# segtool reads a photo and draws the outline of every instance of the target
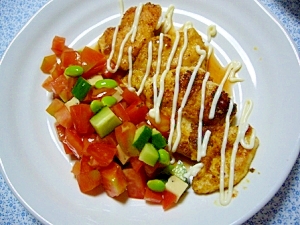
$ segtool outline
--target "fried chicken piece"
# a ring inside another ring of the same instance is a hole
[[[214,192],[219,190],[220,178],[221,154],[220,150],[222,145],[224,130],[223,125],[218,127],[213,127],[209,128],[212,132],[208,145],[207,152],[206,156],[201,159],[201,161],[204,165],[197,175],[193,178],[192,185],[193,190],[198,194],[206,194]],[[250,168],[251,163],[255,155],[257,149],[259,145],[259,141],[256,136],[255,143],[253,149],[245,149],[239,144],[238,150],[236,156],[235,166],[234,181],[234,185],[238,184],[246,175]],[[232,126],[229,130],[228,139],[226,149],[225,158],[226,156],[225,165],[225,172],[224,187],[228,188],[230,161],[232,151],[234,142],[235,142],[238,130],[238,126]],[[250,140],[249,139],[253,129],[250,125],[245,136],[246,140]],[[197,153],[194,151],[193,155]]]
[[[193,152],[197,141],[197,132],[194,131],[197,130],[199,119],[199,115],[201,104],[201,97],[202,83],[206,72],[200,68],[195,77],[192,89],[190,93],[185,107],[182,112],[182,136],[178,147],[177,152],[191,158]],[[209,119],[209,113],[214,96],[218,86],[210,80],[206,84],[206,95],[204,104],[203,125],[210,126],[224,124],[226,115],[229,107],[230,98],[229,98],[228,94],[223,91],[217,104],[215,116],[213,119]],[[176,70],[172,70],[167,73],[165,80],[165,89],[160,109],[164,115],[171,117],[172,109],[172,104],[174,96],[174,90]],[[194,68],[188,67],[182,67],[180,71],[179,88],[177,106],[177,110],[180,106],[183,98],[192,75]],[[153,108],[153,94],[154,96],[152,78],[148,77],[142,93],[145,97],[146,104],[150,109]],[[132,77],[132,86],[138,89],[139,88],[144,75],[142,72],[136,71],[135,76]],[[233,110],[231,116],[232,119],[236,112],[236,105],[234,104]],[[159,81],[161,75],[157,77]],[[158,81],[158,89],[160,86]],[[173,137],[173,143],[175,140]]]
[[[200,56],[196,51],[197,44],[202,49],[207,50],[202,38],[194,28],[190,28],[187,32],[188,40],[188,44],[182,59],[182,67],[194,67],[196,66]],[[163,39],[163,47],[161,59],[160,70],[160,74],[166,69],[166,65],[174,43],[175,39],[175,33],[170,34],[164,34]],[[147,66],[148,56],[148,43],[141,48],[139,54],[134,63],[133,68],[134,71],[140,71],[145,74]],[[152,75],[155,73],[157,65],[158,51],[159,47],[160,37],[156,36],[151,38],[152,44],[152,62],[151,67]],[[178,45],[174,56],[171,62],[170,69],[175,69],[178,64],[180,52],[184,44],[184,32],[179,32],[180,37]],[[207,65],[207,59],[205,59],[200,67],[206,71]]]
[[[148,3],[143,6],[139,19],[136,36],[134,41],[135,42],[131,43],[130,36],[124,47],[123,55],[120,66],[121,69],[126,71],[129,69],[128,56],[128,50],[129,46],[132,46],[132,60],[134,61],[138,54],[141,48],[144,44],[148,43],[149,39],[154,36],[154,32],[158,22],[161,15],[162,10],[160,6]],[[122,18],[117,35],[115,47],[115,52],[112,61],[116,64],[122,42],[127,34],[131,29],[134,21],[135,13],[137,7],[130,7],[125,13]],[[98,45],[101,52],[108,58],[112,49],[112,43],[114,32],[116,28],[109,27],[105,31],[98,41]]]

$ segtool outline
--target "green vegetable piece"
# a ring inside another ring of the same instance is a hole
[[[150,143],[146,143],[141,151],[139,156],[139,160],[142,161],[147,164],[151,166],[154,166],[158,160],[159,159],[159,155],[157,151],[154,146]]]
[[[160,149],[164,148],[167,144],[166,139],[164,137],[158,130],[154,129],[152,131],[152,142],[151,140],[152,144],[157,148],[155,149]]]
[[[102,79],[100,80],[95,83],[95,87],[99,89],[100,88],[114,88],[118,86],[118,84],[115,80],[111,79]]]
[[[90,105],[90,109],[91,107],[92,112],[96,113],[105,106],[103,104],[100,100],[93,100]]]
[[[84,71],[82,67],[78,65],[74,65],[67,67],[64,72],[65,75],[73,77],[81,76],[82,75]]]
[[[166,166],[170,164],[170,156],[169,152],[164,149],[160,149],[158,150],[159,156],[159,162],[164,165],[166,165]]]
[[[153,179],[155,180],[149,180],[147,183],[148,188],[152,190],[152,191],[159,192],[163,192],[165,189],[165,183],[164,181],[157,179]]]
[[[72,90],[72,94],[79,100],[81,101],[85,98],[89,91],[91,87],[91,86],[85,79],[80,76],[74,86]]]
[[[137,148],[138,150],[142,150],[144,146],[149,140],[151,138],[152,132],[151,128],[145,125],[139,127],[136,131],[133,142],[133,146]]]
[[[182,180],[186,182],[187,180],[187,178],[183,175],[187,173],[187,170],[185,166],[182,161],[179,160],[176,165],[172,170],[171,173],[176,176]]]
[[[106,106],[110,107],[117,103],[117,99],[115,97],[111,96],[104,96],[101,100],[102,104],[105,106]]]
[[[101,138],[105,137],[107,135],[115,129],[115,127],[119,126],[122,123],[120,119],[113,113],[109,107],[105,106],[96,114],[90,119],[90,121],[92,125]]]

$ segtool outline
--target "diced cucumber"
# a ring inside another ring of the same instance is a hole
[[[152,129],[152,141],[151,141],[153,145],[154,145],[156,149],[160,149],[164,148],[167,144],[166,140],[163,136],[158,130],[154,129]]]
[[[146,143],[141,151],[139,156],[139,160],[142,161],[147,164],[151,166],[154,166],[158,160],[159,159],[159,155],[157,150],[155,148],[151,143]]]
[[[145,125],[139,127],[136,131],[133,142],[133,146],[137,148],[138,150],[142,150],[145,145],[149,140],[151,138],[152,132],[151,128]]]
[[[122,123],[120,119],[116,116],[110,108],[106,106],[107,107],[104,107],[96,114],[90,119],[90,121],[92,125],[101,138],[105,137],[107,135],[115,129],[115,127],[116,127]]]
[[[91,86],[85,79],[80,76],[74,86],[72,90],[73,91],[71,91],[74,96],[75,97],[79,100],[81,101],[85,98],[89,91],[91,87]]]

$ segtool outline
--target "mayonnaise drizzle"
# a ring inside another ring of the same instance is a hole
[[[207,39],[208,43],[210,43],[213,36],[214,37],[215,37],[217,33],[216,26],[217,25],[210,25],[209,27],[208,25],[207,34]]]
[[[241,117],[239,122],[237,135],[232,149],[230,164],[229,178],[228,189],[226,192],[224,191],[225,161],[225,153],[228,136],[230,120],[230,116],[232,111],[233,104],[231,99],[229,109],[226,116],[226,121],[225,128],[222,145],[221,152],[221,156],[220,179],[220,187],[219,185],[220,192],[220,203],[223,205],[228,205],[232,198],[233,189],[234,181],[234,174],[236,155],[238,148],[239,142],[245,149],[253,149],[255,142],[255,132],[253,128],[251,135],[250,142],[245,144],[245,134],[249,126],[248,119],[251,113],[253,106],[252,100],[247,100],[244,105]]]
[[[168,33],[171,28],[172,28],[173,24],[173,15],[175,7],[172,5],[170,5],[167,10],[165,16],[164,20],[159,22],[156,27],[157,31],[160,27],[162,27],[161,32],[164,33]]]
[[[159,93],[157,97],[154,102],[154,108],[149,111],[153,111],[154,109],[154,116],[156,123],[160,123],[160,107],[162,100],[164,92],[164,86],[165,78],[169,71],[171,66],[171,63],[175,54],[180,38],[180,36],[179,31],[176,31],[175,41],[174,41],[172,49],[167,61],[166,67],[162,74],[161,73],[160,82]],[[150,116],[153,116],[153,113],[151,113]]]
[[[134,91],[136,90],[132,87],[131,83],[133,70],[132,65],[132,46],[129,46],[128,51],[128,61],[129,65],[128,78],[128,88],[130,91]]]
[[[187,48],[188,42],[188,36],[187,29],[188,31],[188,26],[185,25],[183,28],[183,32],[184,42],[181,50],[179,56],[178,60],[178,64],[176,68],[175,81],[174,93],[172,107],[172,111],[170,121],[170,131],[168,139],[168,149],[172,150],[172,141],[173,135],[175,128],[175,117],[176,113],[177,105],[179,90],[179,85],[180,71],[182,64],[183,56]]]
[[[233,83],[238,82],[242,82],[243,80],[243,79],[236,77],[236,73],[240,70],[241,66],[241,63],[237,61],[232,61],[228,66],[225,74],[219,86],[218,87],[213,99],[213,100],[209,115],[209,119],[213,119],[215,114],[217,104],[221,94],[224,86],[227,79],[231,82]]]
[[[156,72],[152,78],[153,88],[153,102],[155,103],[157,100],[157,78],[160,72],[161,62],[163,46],[164,41],[163,40],[164,34],[162,33],[160,33],[159,44],[157,59],[156,70]],[[154,108],[149,110],[149,115],[153,118],[157,117],[156,116]]]
[[[209,72],[206,72],[205,76],[202,83],[201,96],[201,102],[199,116],[198,132],[197,151],[197,159],[198,163],[200,161],[202,157],[206,156],[207,143],[208,143],[210,137],[211,131],[207,130],[205,133],[203,140],[202,142],[202,138],[203,118],[204,110],[205,96],[206,86],[208,79],[210,75]]]
[[[114,69],[111,68],[111,61],[113,57],[115,51],[115,47],[117,35],[119,28],[119,26],[116,27],[114,33],[112,43],[112,49],[109,57],[107,60],[107,68],[109,72],[115,73],[118,69],[121,63],[122,58],[125,45],[131,35],[131,43],[133,43],[135,39],[138,25],[140,15],[142,11],[143,5],[141,2],[135,11],[135,15],[133,24],[130,31],[126,34],[121,44],[119,51],[117,62]]]
[[[175,152],[177,148],[181,138],[181,129],[182,113],[183,109],[185,106],[193,84],[196,76],[200,67],[202,64],[206,56],[206,51],[201,49],[200,50],[200,46],[197,46],[196,49],[197,52],[200,56],[197,64],[196,67],[195,67],[187,87],[185,94],[182,100],[180,108],[178,109],[177,116],[177,124],[176,129],[177,133],[176,138],[174,144],[172,148],[172,152]]]
[[[139,95],[141,94],[145,85],[145,84],[150,72],[152,61],[152,42],[151,40],[148,44],[148,55],[147,66],[145,74],[142,81],[139,89],[137,93]]]

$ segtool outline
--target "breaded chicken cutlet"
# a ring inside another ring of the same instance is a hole
[[[157,31],[156,29],[161,13],[161,7],[147,2],[143,7],[139,23],[135,40],[132,44],[129,39],[125,45],[120,67],[120,69],[127,71],[129,69],[128,54],[127,54],[129,46],[133,46],[132,57],[133,62],[132,75],[130,82],[131,86],[137,90],[139,90],[147,70],[148,58],[148,43],[152,41],[152,60],[149,73],[141,93],[145,98],[146,105],[151,109],[154,105],[153,98],[154,100],[153,77],[157,70],[157,65],[161,68],[156,80],[159,81],[163,72],[167,68],[167,64],[175,39],[175,32],[171,32],[162,34],[163,46],[160,65],[157,64],[160,35],[156,35]],[[211,120],[208,115],[219,84],[213,82],[213,78],[208,78],[205,88],[205,95],[203,119],[203,133],[207,130],[211,130],[211,136],[207,145],[206,155],[201,160],[203,167],[194,178],[192,184],[193,191],[198,194],[206,194],[218,191],[220,182],[221,148],[224,132],[225,122],[225,118],[228,112],[231,99],[229,95],[223,90],[216,105],[215,116]],[[208,60],[207,56],[203,61],[201,67],[197,70],[194,82],[185,107],[182,112],[181,133],[181,138],[176,151],[196,162],[197,156],[197,144],[198,136],[197,131],[199,124],[199,115],[201,103],[201,98],[202,84],[207,70]],[[199,54],[196,49],[197,45],[208,54],[208,48],[204,43],[201,36],[192,26],[187,31],[188,43],[185,51],[182,57],[182,65],[179,72],[179,88],[177,106],[177,110],[179,108],[191,77],[199,59]],[[179,33],[180,37],[177,48],[169,66],[164,82],[164,91],[162,100],[160,106],[160,112],[169,117],[171,116],[174,93],[176,68],[180,59],[180,52],[184,44],[184,34],[182,28]],[[240,143],[236,154],[235,168],[234,185],[240,182],[248,172],[252,161],[254,157],[259,144],[258,138],[256,136],[254,148],[250,149],[245,149]],[[136,6],[127,10],[122,19],[117,36],[115,52],[112,58],[112,62],[116,65],[121,44],[125,37],[132,27]],[[228,188],[228,178],[233,141],[235,141],[238,128],[234,125],[230,126],[226,149],[225,172],[225,188]],[[116,28],[108,28],[100,38],[98,42],[100,51],[108,58],[112,50],[112,43],[114,32]],[[237,113],[237,107],[234,103],[230,118],[231,122]],[[253,129],[250,125],[245,135],[246,140],[250,136]],[[124,83],[128,83],[128,75],[123,78]],[[157,93],[161,85],[157,82]],[[176,134],[176,129],[172,141],[172,145]]]
[[[128,50],[129,46],[132,46],[132,60],[134,61],[143,45],[148,43],[149,39],[154,36],[154,32],[158,22],[161,15],[162,10],[160,6],[149,3],[143,5],[142,11],[141,11],[137,28],[136,36],[134,41],[132,44],[130,38],[126,42],[124,47],[122,61],[121,59],[120,69],[126,71],[129,69],[128,54]],[[123,16],[120,24],[118,27],[118,33],[116,38],[115,51],[112,60],[115,64],[117,63],[119,52],[123,41],[131,29],[134,22],[135,12],[137,9],[137,7],[132,7],[127,10]],[[112,50],[112,46],[114,33],[116,28],[111,27],[106,29],[104,33],[98,41],[98,45],[102,53],[108,58]]]

